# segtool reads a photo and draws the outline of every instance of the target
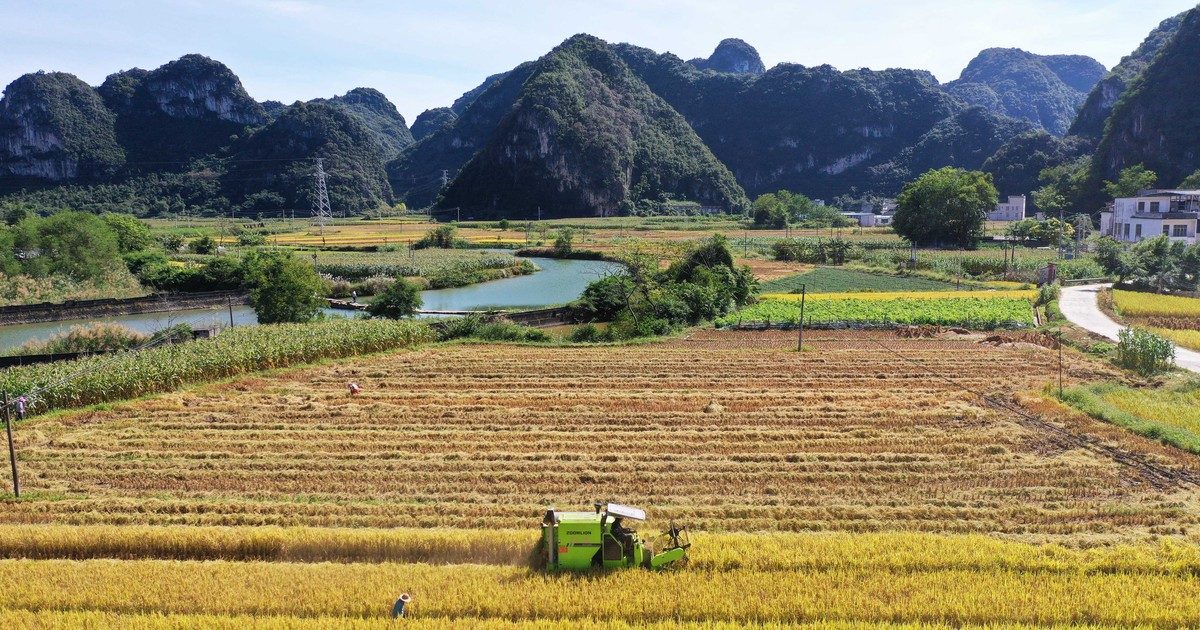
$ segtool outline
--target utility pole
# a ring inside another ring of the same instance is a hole
[[[806,285],[807,284],[802,284],[801,291],[801,302],[799,328],[798,347],[798,352],[803,352],[803,342],[805,318]]]
[[[8,392],[4,391],[2,401],[4,408],[4,417],[6,429],[14,497],[20,498],[20,488],[18,472],[15,456],[15,449],[13,437],[12,426],[13,421]]]
[[[327,190],[325,173],[323,169],[323,158],[316,158],[316,195],[314,200],[313,215],[313,220],[319,227],[323,246],[325,242],[324,228],[327,222],[332,220],[332,214]]]
[[[229,317],[229,322],[230,328],[234,328],[234,317],[232,299],[232,295],[227,295],[227,301]]]

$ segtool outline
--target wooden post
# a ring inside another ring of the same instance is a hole
[[[799,327],[798,344],[798,352],[803,352],[803,342],[805,319],[806,284],[802,284],[801,291],[802,298],[801,302]]]
[[[234,327],[234,316],[233,311],[232,298],[231,294],[227,296],[227,301],[228,307],[230,328]]]
[[[18,499],[20,496],[20,488],[18,472],[15,456],[15,449],[12,428],[12,411],[10,405],[9,397],[7,391],[3,393],[2,401],[4,408],[4,417],[6,429],[14,495]]]

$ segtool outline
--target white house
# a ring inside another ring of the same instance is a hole
[[[842,211],[843,215],[855,221],[862,227],[892,226],[897,203],[891,200],[886,200],[879,203],[878,210],[873,202],[865,201],[861,202],[858,212]]]
[[[1007,202],[998,203],[995,208],[986,218],[990,221],[994,221],[1013,222],[1025,219],[1026,203],[1026,198],[1023,194],[1018,196],[1009,196]]]
[[[886,226],[891,225],[893,216],[889,214],[885,215],[872,212],[842,212],[843,216],[855,221],[862,227],[869,227]]]
[[[1200,221],[1200,190],[1161,190],[1153,189],[1141,191],[1136,196],[1116,199],[1110,207],[1101,213],[1101,234],[1111,236],[1120,241],[1133,243],[1160,235],[1167,235],[1174,241],[1182,241],[1190,244],[1196,242],[1198,221]]]

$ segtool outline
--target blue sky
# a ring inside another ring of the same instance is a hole
[[[108,73],[132,67],[153,68],[189,52],[203,53],[229,65],[256,99],[291,101],[338,94],[362,85],[384,91],[410,122],[423,109],[447,104],[486,76],[539,56],[573,33],[587,32],[611,41],[625,41],[686,58],[708,55],[720,39],[739,36],[756,46],[768,67],[783,61],[813,65],[828,63],[843,69],[901,67],[929,69],[942,81],[952,80],[979,50],[989,47],[1020,47],[1034,52],[1087,54],[1111,67],[1163,19],[1195,6],[1194,0],[821,0],[722,2],[713,0],[513,1],[495,2],[448,0],[433,2],[328,0],[0,0],[0,80],[4,85],[26,72],[46,69],[70,72],[97,86]]]

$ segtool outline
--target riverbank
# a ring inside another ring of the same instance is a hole
[[[0,326],[16,325],[111,317],[209,308],[225,305],[244,305],[248,303],[248,295],[240,292],[212,291],[213,292],[163,294],[129,298],[117,298],[24,305],[0,306]]]

